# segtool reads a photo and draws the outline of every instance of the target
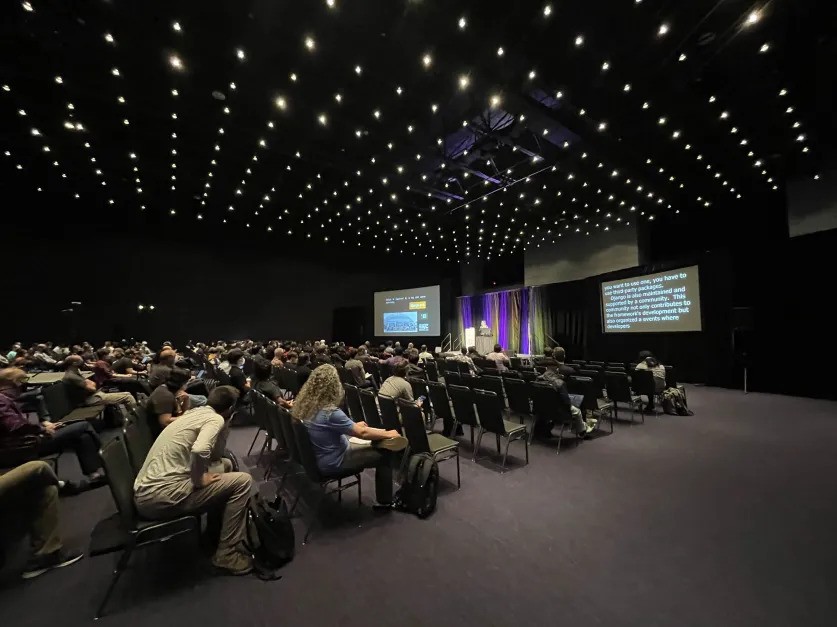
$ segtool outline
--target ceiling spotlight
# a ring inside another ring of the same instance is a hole
[[[467,21],[465,17],[464,16],[459,18],[458,22],[458,26],[460,30],[464,30],[467,26]]]
[[[490,105],[493,109],[494,108],[498,107],[501,103],[501,98],[500,96],[495,94],[490,97]]]
[[[438,111],[438,105],[434,104],[432,104],[431,107],[432,112],[435,113]]]
[[[665,117],[660,117],[658,120],[658,124],[661,125],[665,125],[667,122],[667,118]]]
[[[759,52],[761,53],[765,53],[769,51],[771,47],[769,43],[765,43],[760,47]]]
[[[761,11],[757,10],[752,10],[748,15],[745,21],[745,26],[751,26],[759,22],[762,16]]]
[[[178,90],[177,89],[173,89],[171,90],[171,94],[173,97],[177,97],[179,94]]]
[[[112,67],[111,74],[114,76],[118,77],[120,76],[120,72],[118,68],[114,67],[113,69]]]
[[[631,91],[631,85],[629,84],[625,84],[623,88],[624,93],[625,92],[627,92]]]
[[[609,70],[610,66],[608,61],[604,61],[600,69],[604,72]]]
[[[8,85],[4,84],[2,87],[3,91],[8,92],[10,91],[10,87]]]
[[[682,53],[681,53],[678,58],[678,61],[682,62],[686,60],[687,58],[686,54]]]
[[[548,17],[551,16],[552,12],[552,8],[550,4],[546,4],[543,9],[543,13],[544,17]]]
[[[172,23],[172,29],[176,32],[180,33],[182,30],[181,26],[179,22],[176,21]]]
[[[607,126],[607,123],[605,122],[600,122],[598,126],[598,129],[600,132],[606,130]]]
[[[27,11],[29,12],[33,12],[35,10],[34,9],[30,2],[26,1],[22,2],[22,8]]]
[[[113,36],[109,33],[105,33],[104,38],[107,43],[113,44],[115,41]]]
[[[503,47],[499,47],[497,50],[497,55],[498,57],[502,57],[504,54],[504,49]]]
[[[801,142],[805,141],[806,137],[805,134],[801,134],[797,136],[796,139],[797,142]]]
[[[647,101],[643,103],[642,107],[643,109],[647,109],[651,106],[650,105]]]
[[[709,101],[710,103],[714,103],[716,100],[716,98],[713,94],[711,97],[710,95]]]
[[[584,38],[582,35],[578,35],[575,39],[575,46],[577,47],[581,47],[584,43]]]
[[[246,55],[245,51],[241,48],[237,48],[235,52],[236,56],[239,60],[243,61],[246,59]]]
[[[121,104],[125,104],[126,101],[124,97],[122,96],[118,96],[117,101]]]
[[[322,126],[326,126],[327,122],[327,116],[324,114],[320,114],[317,119],[320,125]]]
[[[670,29],[670,26],[666,23],[662,23],[664,24],[661,24],[658,30],[658,36],[664,36],[669,33]]]
[[[468,76],[463,74],[459,76],[458,81],[459,87],[464,90],[465,89],[469,86],[470,80]]]
[[[422,63],[425,68],[429,68],[432,64],[432,58],[430,54],[425,54],[422,58]]]
[[[336,93],[338,94],[335,94],[335,98],[336,102],[341,103],[342,101],[342,96],[340,93]]]
[[[723,111],[720,115],[721,120],[722,119],[726,119],[729,117],[729,113],[727,111]]]
[[[182,60],[178,56],[173,54],[169,58],[169,62],[172,68],[176,70],[180,71],[184,68]]]
[[[787,90],[783,88],[783,89],[780,90],[779,95],[780,96],[784,96],[788,94]]]
[[[528,75],[529,80],[533,80],[536,76],[536,72],[535,70],[531,70]]]
[[[292,72],[289,76],[289,77],[292,82],[296,82],[298,78],[296,74],[297,73]]]
[[[354,70],[357,75],[361,75],[362,71],[362,67],[360,65],[356,65],[354,69]]]
[[[304,44],[306,48],[310,51],[314,50],[316,46],[315,40],[311,36],[307,36],[306,38],[305,36]]]

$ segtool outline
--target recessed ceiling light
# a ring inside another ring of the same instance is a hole
[[[584,43],[584,37],[581,35],[577,35],[575,39],[575,46],[577,47],[581,47]]]
[[[114,37],[113,37],[111,33],[105,33],[104,38],[106,42],[111,44],[115,43]]]
[[[552,8],[550,4],[546,4],[543,9],[543,13],[544,17],[548,17],[551,16],[552,12]]]
[[[458,26],[460,30],[464,30],[467,26],[467,21],[465,17],[464,16],[459,18],[458,22]]]
[[[668,23],[663,23],[659,26],[658,31],[658,36],[664,36],[669,33],[670,29],[670,27]]]
[[[241,48],[237,48],[235,52],[238,59],[242,61],[246,60],[246,55],[245,51]]]
[[[759,52],[761,53],[765,53],[769,51],[771,47],[769,43],[765,43],[760,47]]]
[[[304,42],[305,47],[310,51],[314,50],[316,46],[316,43],[312,36],[306,36]]]
[[[755,24],[760,21],[762,16],[761,11],[757,10],[752,10],[748,15],[745,21],[745,25],[750,26]]]
[[[460,89],[465,89],[469,86],[470,82],[470,80],[468,76],[464,74],[459,76],[458,81],[458,82]]]
[[[29,12],[33,12],[35,10],[34,9],[30,2],[27,1],[23,1],[21,5],[23,9]]]
[[[179,71],[184,68],[182,60],[176,54],[172,54],[169,58],[169,62],[172,68]]]
[[[176,21],[172,23],[172,29],[176,32],[182,32],[182,30],[181,26],[179,22]]]
[[[430,54],[424,54],[422,58],[422,63],[425,68],[429,68],[432,64],[432,58]]]

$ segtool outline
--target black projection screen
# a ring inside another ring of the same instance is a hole
[[[375,335],[379,337],[386,336],[441,336],[440,293],[439,285],[374,293]]]
[[[702,330],[699,285],[699,268],[695,266],[614,281],[602,282],[601,289],[602,328],[604,333],[690,332]]]

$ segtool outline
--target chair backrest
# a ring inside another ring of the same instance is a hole
[[[316,456],[309,435],[307,426],[301,421],[292,418],[292,427],[298,453],[299,457],[299,462],[305,471],[307,476],[313,481],[318,482],[322,480],[322,475],[317,464]]]
[[[632,372],[631,381],[631,386],[637,394],[644,395],[651,397],[656,393],[653,373],[649,370],[636,370]]]
[[[391,364],[383,363],[379,362],[378,367],[381,384],[382,383],[393,374]]]
[[[534,371],[530,371],[522,370],[520,373],[521,379],[528,382],[533,382],[539,377],[538,373]]]
[[[604,366],[606,362],[602,361],[592,361],[592,360],[587,362],[589,366],[590,365],[593,365]]]
[[[262,429],[267,430],[267,423],[266,406],[264,402],[266,398],[261,392],[254,388],[252,388],[250,394],[253,404],[253,415],[257,426]]]
[[[474,402],[474,391],[466,386],[449,385],[448,390],[453,406],[455,418],[459,423],[475,427],[479,425],[476,414]]]
[[[293,424],[299,421],[292,417],[290,413],[282,407],[276,406],[278,414],[280,429],[285,441],[291,460],[298,464],[302,464],[300,454],[293,428]]]
[[[624,370],[625,366],[625,362],[607,362],[606,367],[607,365],[607,369],[611,369],[612,368],[618,370]]]
[[[626,402],[630,403],[632,395],[630,385],[627,374],[613,373],[606,373],[605,376],[607,395],[611,400],[619,402]]]
[[[413,402],[402,399],[397,399],[397,404],[402,416],[404,433],[408,440],[411,454],[426,453],[430,453],[430,448],[421,411]]]
[[[462,381],[462,378],[459,372],[454,370],[448,370],[445,375],[445,383],[448,385],[460,385]]]
[[[276,440],[279,448],[288,451],[288,445],[282,429],[279,412],[279,408],[275,402],[269,399],[265,399],[265,406],[267,421],[267,431],[270,437]]]
[[[598,399],[602,394],[602,388],[597,386],[594,380],[589,377],[575,376],[570,378],[568,385],[572,384],[572,387],[568,387],[568,392],[583,395],[583,400],[581,406],[582,410],[598,411]]]
[[[505,424],[503,417],[503,402],[501,397],[493,391],[480,389],[475,389],[473,392],[480,425],[487,431],[493,433],[502,435],[506,434]]]
[[[427,387],[428,381],[424,379],[416,377],[408,377],[407,380],[410,384],[413,392],[413,396],[416,400],[421,396],[429,397],[428,386]]]
[[[366,372],[370,373],[379,385],[383,382],[380,371],[379,363],[375,360],[370,360],[364,361],[364,368]]]
[[[563,401],[559,393],[553,386],[546,382],[537,381],[531,384],[530,392],[532,397],[534,414],[541,419],[559,422],[569,423],[571,419],[571,412],[569,404]]]
[[[508,378],[504,380],[504,384],[508,400],[509,407],[511,411],[528,415],[531,413],[530,401],[529,384],[521,379],[516,379]]]
[[[363,411],[364,420],[370,427],[377,428],[383,428],[383,423],[381,419],[376,398],[376,391],[369,389],[360,389],[359,395]]]
[[[599,388],[603,388],[606,380],[603,372],[599,370],[593,369],[582,369],[577,373],[581,376],[591,378]]]
[[[504,381],[510,378],[516,379],[520,379],[520,373],[516,371],[512,370],[506,370],[499,373]]]
[[[439,376],[438,367],[435,360],[429,359],[425,361],[425,367],[428,377],[430,381],[438,382]]]
[[[359,422],[364,421],[364,411],[361,402],[358,389],[355,385],[344,383],[343,387],[345,391],[347,405],[348,407],[350,416],[354,422]]]
[[[476,379],[472,388],[476,390],[479,389],[491,391],[495,392],[500,399],[502,404],[505,405],[505,395],[503,385],[503,381],[501,377],[497,376],[482,375]]]
[[[131,420],[123,429],[123,436],[133,473],[133,478],[136,478],[141,469],[150,450],[153,442],[145,436],[136,420]]]
[[[300,388],[299,377],[297,372],[288,368],[283,368],[279,370],[280,386],[295,397],[298,393]]]
[[[510,365],[513,370],[519,370],[522,364],[522,360],[520,358],[516,357],[512,357],[511,359],[510,357]]]
[[[55,422],[60,420],[70,413],[73,409],[68,396],[66,386],[62,380],[54,384],[42,387],[42,394],[50,416],[51,421]]]
[[[340,381],[345,384],[350,384],[354,385],[355,383],[352,373],[342,365],[334,365],[337,370]]]
[[[100,456],[107,478],[110,489],[119,514],[128,529],[134,529],[137,521],[137,514],[135,505],[133,484],[135,479],[133,469],[121,434],[108,442],[100,451]]]
[[[665,381],[666,387],[671,387],[676,388],[678,384],[674,367],[673,366],[665,365],[664,367],[666,376]]]
[[[131,420],[135,422],[139,431],[146,440],[152,443],[155,439],[155,435],[159,429],[158,423],[156,415],[150,414],[144,405],[137,405],[132,411],[132,416]],[[151,420],[154,422],[154,427],[152,428]]]
[[[495,361],[480,357],[478,358],[473,358],[473,361],[476,367],[480,369],[491,368],[497,368],[497,365]]]
[[[399,433],[403,433],[402,425],[398,415],[398,410],[394,399],[388,396],[379,394],[378,399],[383,425],[385,429],[398,431]]]
[[[452,419],[452,414],[447,389],[444,384],[432,381],[428,383],[429,398],[435,415],[444,419]]]

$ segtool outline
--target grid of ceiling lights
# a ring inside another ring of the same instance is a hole
[[[278,199],[275,185],[269,179],[258,193],[247,191],[257,166],[269,152],[271,143],[259,135],[255,149],[219,219],[226,224],[228,215],[235,215],[249,228],[252,214],[268,230],[291,235],[296,233],[327,242],[332,228],[337,227],[341,244],[363,235],[372,249],[389,252],[397,247],[391,240],[401,232],[428,233],[441,240],[441,255],[416,246],[411,255],[450,261],[503,254],[572,234],[588,235],[595,230],[608,230],[641,218],[653,220],[657,210],[677,210],[644,180],[598,158],[580,146],[562,145],[569,158],[588,163],[586,175],[567,163],[545,163],[544,156],[526,151],[528,158],[499,174],[501,183],[470,184],[468,167],[457,167],[457,159],[469,151],[458,154],[440,137],[433,146],[415,149],[415,163],[393,163],[370,148],[358,162],[353,177],[325,175],[303,159],[300,150],[292,151],[301,168],[283,161],[284,169],[300,178],[301,187],[295,191],[286,188]],[[329,104],[311,113],[314,125],[340,142],[346,134],[364,150],[387,116],[387,102],[374,103],[365,122],[339,120],[340,105],[354,93],[340,89]],[[639,111],[652,111],[656,126],[704,166],[711,180],[740,199],[741,193],[686,137],[682,124],[674,124],[670,115],[654,110],[651,102],[640,98]],[[276,130],[284,115],[289,117],[300,75],[291,70],[285,90],[270,95],[279,122],[269,119],[264,123],[268,133]],[[195,216],[202,221],[213,192],[213,178],[226,128],[219,125],[209,167]],[[779,188],[738,128],[733,125],[728,129],[773,190]],[[177,110],[172,111],[172,136],[170,186],[173,199],[177,188]],[[474,90],[475,78],[464,67],[451,78],[450,92]],[[400,136],[387,139],[388,152],[401,143],[409,145],[421,122],[408,119]],[[650,173],[684,189],[684,183],[648,158],[645,163]],[[405,211],[403,196],[430,198],[424,211]],[[316,55],[318,44],[314,33],[305,33],[301,40],[301,52]],[[369,70],[356,63],[343,71],[360,86]],[[428,71],[440,63],[430,51],[417,54],[418,66]],[[753,27],[764,17],[758,8],[742,17],[741,29]],[[167,57],[173,73],[185,71],[187,61],[176,52]],[[74,106],[68,102],[67,130],[84,131],[85,127],[73,117]],[[442,180],[444,190],[455,181],[461,190],[461,202],[431,183]],[[143,194],[135,150],[130,153],[137,195]],[[490,93],[485,106],[490,110],[503,106],[503,93]],[[410,85],[393,84],[392,99],[406,98]],[[454,25],[459,32],[468,30],[468,16],[457,16]],[[422,164],[441,157],[440,171],[425,171]],[[666,37],[673,29],[669,23],[658,25],[656,37]],[[601,72],[617,78],[611,60],[601,63]],[[248,61],[247,51],[237,47],[233,52],[241,65]],[[805,154],[809,151],[806,134],[800,131],[796,138]],[[476,136],[482,132],[472,119],[461,124]],[[510,54],[506,47],[491,48],[490,55],[500,58]],[[732,124],[730,111],[723,109],[716,115],[721,122]],[[553,18],[553,5],[547,4],[541,8],[544,20]],[[608,122],[600,119],[592,122],[599,132],[608,132]],[[223,115],[231,114],[227,95],[221,95]],[[586,48],[584,34],[577,35],[573,42],[576,48]],[[183,33],[182,21],[174,21],[170,28],[176,35]],[[438,115],[440,106],[429,102],[427,116]],[[695,202],[707,207],[712,203],[702,195],[693,196]],[[635,92],[630,81],[620,88],[626,95]],[[103,186],[108,185],[100,168],[93,170]],[[115,47],[115,38],[106,32],[104,42]],[[766,55],[772,47],[766,41],[758,52]],[[110,73],[120,81],[123,74],[114,66]],[[577,107],[576,114],[591,119],[587,110]],[[22,2],[24,11],[35,12],[31,2]],[[530,83],[538,78],[533,68],[526,77]],[[180,94],[176,86],[170,91],[175,104]],[[237,90],[236,82],[229,82],[229,97]],[[720,107],[719,99],[711,95],[709,104]],[[336,0],[325,0],[328,9],[336,8]],[[786,100],[789,92],[783,88],[777,96]],[[797,131],[802,124],[795,118],[791,127]],[[119,106],[127,105],[122,95],[117,96]],[[526,123],[525,115],[519,114],[516,123]],[[677,61],[684,62],[688,56],[682,52]],[[793,106],[787,105],[786,114],[791,117]],[[443,231],[438,223],[452,225]],[[504,213],[509,223],[500,224]],[[565,97],[559,89],[556,99]],[[625,188],[613,188],[620,181]],[[131,125],[127,115],[122,123]]]

